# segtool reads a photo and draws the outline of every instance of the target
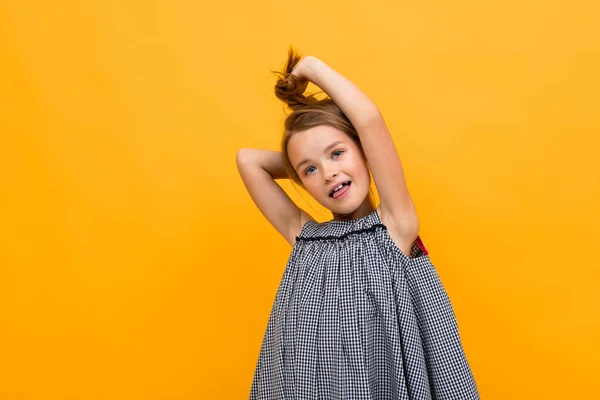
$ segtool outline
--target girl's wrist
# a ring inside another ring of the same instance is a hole
[[[297,71],[294,71],[294,74],[298,76],[299,78],[307,80],[315,83],[314,81],[317,75],[317,69],[319,68],[319,64],[322,64],[323,62],[317,58],[313,56],[307,56],[302,60],[298,66]]]
[[[284,166],[282,155],[280,151],[271,150],[257,149],[257,157],[260,161],[259,162],[259,166],[269,173],[273,179],[285,179],[289,178]]]

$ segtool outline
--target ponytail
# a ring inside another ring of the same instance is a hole
[[[305,106],[314,105],[320,102],[313,93],[305,97],[304,93],[308,85],[308,81],[303,81],[295,75],[291,73],[301,60],[301,55],[290,46],[288,53],[288,58],[283,72],[274,71],[274,74],[278,76],[278,79],[274,89],[276,97],[285,103],[292,110],[296,110]]]

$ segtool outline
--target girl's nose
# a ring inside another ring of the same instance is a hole
[[[325,176],[327,181],[331,181],[337,177],[338,176],[338,172],[336,171],[328,171]]]

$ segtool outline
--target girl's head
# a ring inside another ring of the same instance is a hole
[[[319,100],[313,95],[305,96],[306,83],[301,82],[291,72],[300,60],[300,56],[290,50],[284,73],[278,73],[279,78],[275,88],[275,95],[286,104],[293,112],[286,117],[281,147],[284,165],[289,177],[306,190],[322,205],[331,210],[335,218],[349,216],[358,210],[362,210],[361,215],[373,209],[373,200],[369,197],[371,180],[367,163],[358,133],[339,107],[329,98]],[[345,186],[337,193],[332,192],[341,184]]]

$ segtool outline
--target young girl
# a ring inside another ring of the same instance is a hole
[[[383,117],[374,103],[352,83],[316,57],[302,58],[290,48],[286,66],[275,87],[276,96],[287,104],[293,112],[286,119],[281,152],[244,148],[237,153],[237,167],[249,194],[261,212],[293,248],[273,305],[260,353],[250,394],[250,399],[445,399],[460,400],[479,399],[479,394],[462,346],[452,306],[418,233],[419,223],[413,202],[406,186],[402,165]],[[334,219],[320,224],[303,210],[297,207],[274,180],[290,177],[332,213]],[[330,97],[322,100],[304,93],[309,81],[320,87]],[[381,200],[377,208],[369,195],[371,171]]]

